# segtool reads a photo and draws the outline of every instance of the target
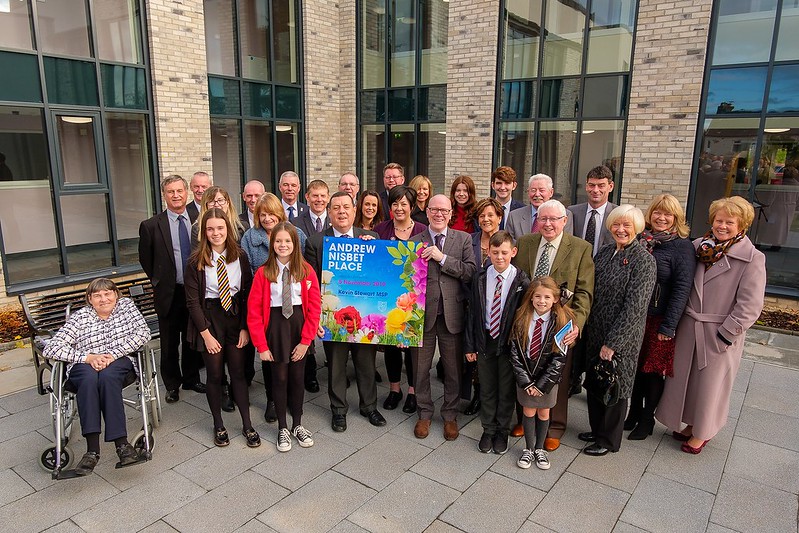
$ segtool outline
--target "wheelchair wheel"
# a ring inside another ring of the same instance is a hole
[[[53,472],[56,466],[56,446],[49,446],[41,452],[39,460],[39,465],[45,472]],[[75,457],[73,452],[69,446],[63,446],[61,450],[61,470],[67,470],[72,466]]]
[[[133,440],[133,446],[140,454],[145,454],[146,459],[149,460],[152,458],[152,452],[154,448],[154,436],[152,432],[152,428],[151,426],[149,437],[149,447],[150,449],[148,453],[145,447],[145,436],[143,430],[139,431],[135,436]]]

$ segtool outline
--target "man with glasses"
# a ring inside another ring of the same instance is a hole
[[[401,165],[391,162],[386,165],[383,170],[383,175],[384,191],[380,193],[384,215],[388,218],[391,212],[388,200],[388,195],[389,191],[398,185],[403,185],[405,181],[404,169]]]
[[[430,224],[428,230],[411,237],[410,241],[428,243],[421,255],[428,262],[423,346],[412,350],[418,418],[413,434],[420,440],[428,436],[434,410],[430,382],[430,372],[437,342],[441,360],[444,366],[444,398],[441,410],[444,426],[443,434],[446,440],[455,440],[459,434],[457,419],[463,361],[463,341],[465,322],[465,305],[469,295],[465,287],[477,269],[471,235],[448,227],[452,214],[452,206],[449,198],[440,194],[432,197],[426,210]]]
[[[538,210],[543,203],[553,198],[555,192],[552,178],[545,174],[537,174],[530,177],[528,181],[528,198],[531,206],[514,210],[508,215],[505,228],[517,242],[522,235],[540,232],[540,222],[537,216]],[[572,234],[572,226],[571,213],[568,212],[564,229],[566,233]]]
[[[558,200],[548,200],[540,205],[538,212],[539,232],[521,236],[517,242],[518,252],[513,262],[516,267],[524,271],[533,279],[549,275],[570,297],[566,303],[572,308],[575,314],[574,327],[564,340],[568,345],[576,340],[584,326],[590,310],[594,288],[594,267],[590,244],[584,240],[564,232],[567,222],[567,210]],[[553,451],[559,447],[561,438],[566,429],[569,385],[572,362],[572,349],[567,352],[566,363],[558,389],[556,404],[552,410],[549,430],[544,446],[547,451]]]
[[[358,177],[352,172],[346,172],[340,176],[338,190],[348,193],[357,203],[357,199],[360,188],[360,183]]]

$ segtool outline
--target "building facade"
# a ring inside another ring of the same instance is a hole
[[[206,171],[237,200],[245,181],[258,178],[272,192],[282,171],[295,170],[304,183],[321,178],[335,188],[342,172],[355,170],[365,189],[382,189],[382,167],[391,160],[404,165],[408,179],[419,173],[431,177],[435,192],[445,192],[456,175],[471,175],[481,196],[489,195],[491,170],[499,165],[512,166],[520,177],[516,198],[526,199],[526,178],[539,171],[553,176],[557,197],[567,204],[584,201],[583,184],[588,169],[603,163],[615,172],[614,200],[645,207],[654,194],[669,191],[685,203],[695,237],[707,231],[707,205],[717,197],[736,193],[751,200],[758,216],[749,235],[766,254],[771,298],[799,298],[799,218],[797,214],[799,150],[799,0],[698,1],[558,0],[179,0],[0,0],[0,63],[11,76],[0,88],[0,189],[4,203],[0,213],[0,303],[12,303],[19,292],[44,291],[103,275],[119,276],[138,273],[138,223],[162,209],[158,182],[162,176]]]

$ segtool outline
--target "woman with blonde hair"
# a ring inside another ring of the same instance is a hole
[[[624,430],[632,430],[627,439],[643,440],[652,434],[655,424],[654,413],[663,391],[665,376],[673,376],[673,366],[676,329],[688,299],[692,282],[696,261],[693,247],[688,239],[689,229],[685,221],[685,216],[678,199],[669,194],[659,194],[652,199],[645,216],[646,228],[638,235],[638,241],[655,258],[657,265],[657,281],[649,303],[644,338],[638,361],[638,368],[632,393],[630,410],[624,424]]]
[[[209,209],[216,208],[221,210],[226,214],[231,227],[233,237],[239,242],[245,230],[239,219],[228,192],[223,188],[219,186],[210,186],[203,194],[201,200],[201,208],[198,215],[197,220],[192,226],[192,244],[195,248],[199,241],[199,227],[198,223]]]
[[[411,218],[417,222],[425,225],[429,225],[429,220],[426,213],[426,209],[430,199],[433,195],[433,188],[431,180],[427,177],[423,175],[416,175],[409,184],[409,187],[415,190],[417,194],[416,201],[411,214]]]
[[[727,421],[731,391],[741,361],[746,333],[762,312],[766,279],[765,256],[755,248],[746,233],[754,219],[754,208],[743,197],[735,196],[712,201],[709,211],[710,232],[693,242],[698,260],[687,305],[677,328],[673,376],[666,379],[664,392],[656,413],[657,419],[673,430],[673,438],[682,442],[681,451],[691,454],[699,454],[709,440],[715,436]]]

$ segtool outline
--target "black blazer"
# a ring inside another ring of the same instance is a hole
[[[304,256],[306,260],[313,268],[321,285],[322,259],[322,245],[324,237],[334,237],[334,229],[330,227],[321,233],[314,233],[310,235],[306,241]],[[379,237],[377,233],[352,226],[354,238],[358,238],[364,235],[368,235],[378,239]]]
[[[186,211],[190,217],[190,221],[193,223],[198,219],[199,211],[193,199],[186,205]]]
[[[316,233],[314,223],[309,210],[294,219],[293,225],[303,231],[307,237]],[[326,215],[322,231],[324,231],[330,228],[330,217]]]
[[[500,333],[498,339],[498,351],[494,354],[486,354],[485,349],[485,310],[487,279],[487,268],[477,270],[472,279],[469,305],[467,312],[467,326],[465,330],[465,340],[464,349],[465,353],[478,353],[478,356],[505,354],[508,347],[511,329],[515,314],[528,287],[530,282],[529,276],[522,270],[517,268],[517,273],[511,285],[500,319]]]
[[[243,211],[239,216],[239,219],[245,231],[249,229],[250,229],[250,225],[248,215],[248,211],[245,207],[244,213]]]
[[[154,291],[154,304],[157,315],[163,317],[169,314],[177,281],[176,267],[167,212],[164,211],[140,223],[139,232],[139,243],[138,247],[140,264],[150,280]]]
[[[555,317],[551,316],[547,329],[544,335],[541,350],[537,358],[533,361],[528,357],[526,347],[522,348],[516,339],[510,343],[510,359],[518,387],[524,390],[534,386],[540,391],[545,394],[549,393],[555,385],[561,381],[562,376],[566,362],[566,354],[554,349],[554,336],[556,332]]]

